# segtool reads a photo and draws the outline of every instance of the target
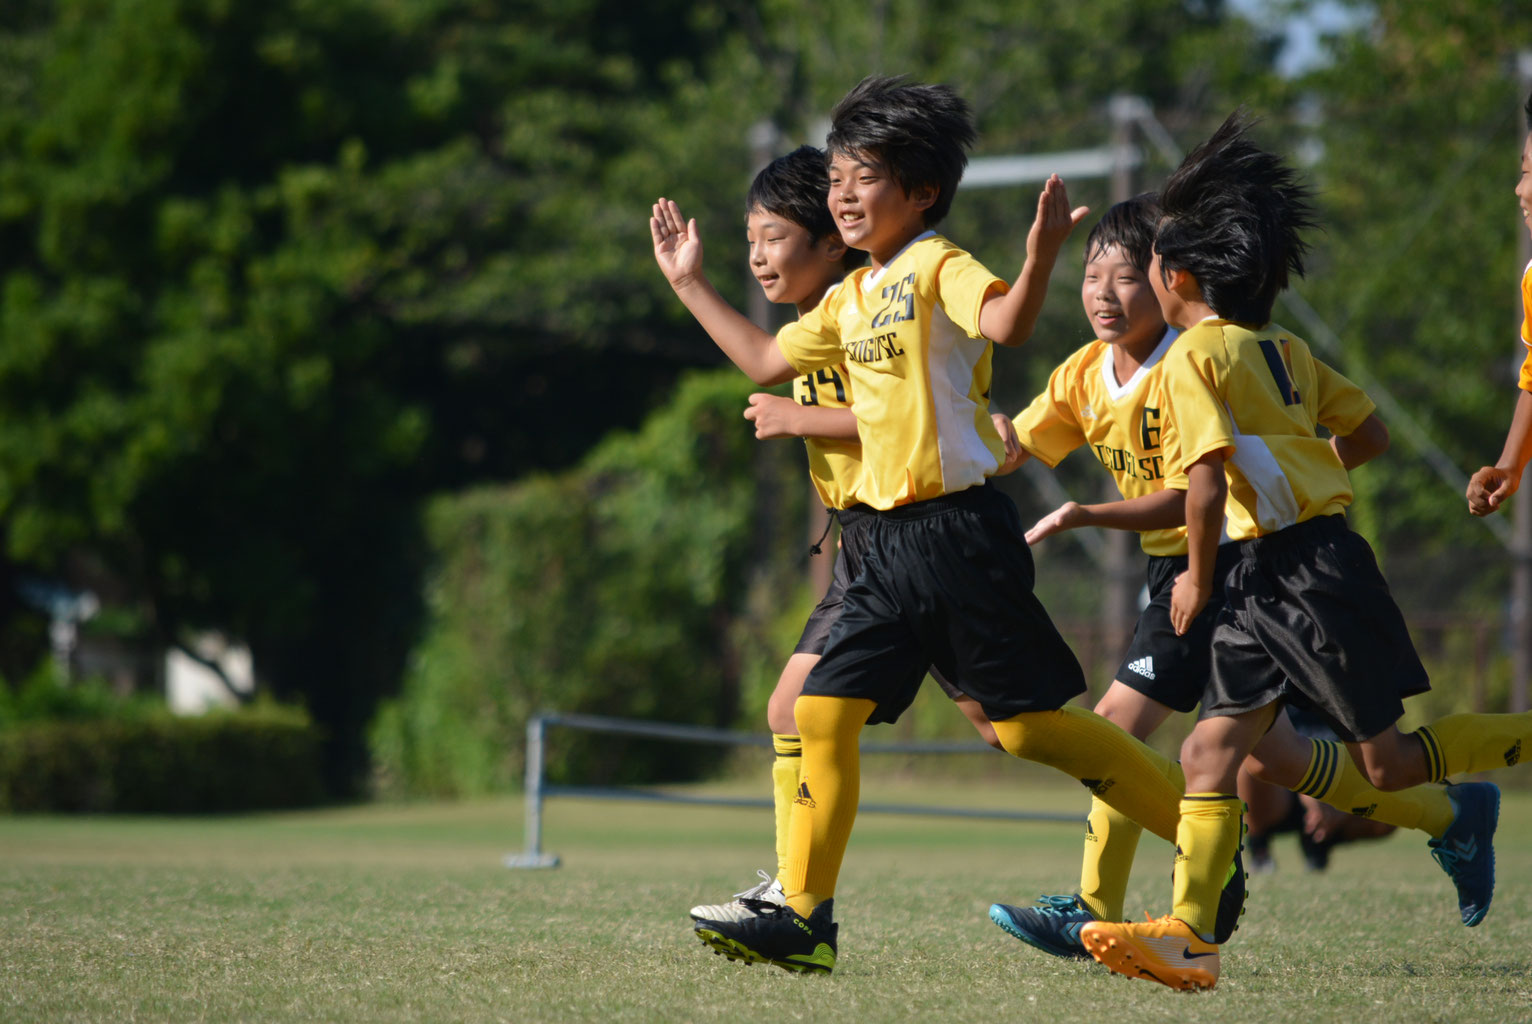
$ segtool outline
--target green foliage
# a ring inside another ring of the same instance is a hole
[[[154,712],[139,708],[105,717],[106,708],[74,706],[77,717],[15,720],[0,728],[0,810],[18,812],[208,813],[307,806],[322,796],[318,732],[306,714],[292,708],[262,703],[236,712],[216,712],[194,717],[175,717],[162,708]]]
[[[611,436],[573,472],[439,499],[429,510],[429,534],[438,559],[429,587],[430,622],[398,699],[385,703],[370,735],[380,791],[464,795],[502,789],[520,781],[525,721],[536,711],[557,710],[701,724],[731,724],[740,708],[742,625],[757,587],[781,594],[783,584],[751,575],[754,561],[793,566],[802,522],[807,491],[796,446],[760,445],[740,416],[751,384],[732,371],[686,376],[669,405],[652,416],[638,433]],[[662,748],[622,739],[558,738],[549,757],[553,776],[602,781],[685,777],[715,756],[711,749]]]
[[[59,676],[54,664],[50,661],[44,663],[28,678],[13,689],[0,681],[0,730],[20,724],[47,721],[91,721],[109,719],[142,719],[164,709],[163,702],[144,696],[123,697],[114,693],[98,679],[89,679],[67,684]]]

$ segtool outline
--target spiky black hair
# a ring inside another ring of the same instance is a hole
[[[1246,136],[1252,122],[1242,109],[1234,111],[1208,140],[1187,156],[1167,181],[1159,196],[1160,216],[1154,247],[1163,270],[1185,270],[1196,278],[1206,302],[1220,317],[1244,323],[1267,324],[1278,293],[1288,286],[1289,273],[1302,276],[1307,245],[1300,233],[1316,224],[1311,189],[1301,183],[1296,172],[1277,155],[1260,148]]]
[[[967,161],[967,152],[978,139],[969,105],[947,85],[909,83],[905,76],[869,76],[856,85],[832,110],[832,126],[827,138],[827,150],[832,154],[863,156],[884,167],[906,194],[930,185],[937,189],[936,201],[925,211],[925,222],[929,227],[941,221],[948,212]]]
[[[805,145],[772,161],[755,176],[746,197],[746,216],[758,210],[782,217],[807,230],[815,245],[827,238],[839,240],[839,230],[827,205],[828,187],[824,152],[816,147]],[[841,262],[849,270],[865,260],[865,253],[848,248]]]
[[[1122,249],[1134,267],[1141,271],[1147,271],[1152,254],[1158,210],[1156,193],[1146,192],[1112,205],[1092,228],[1087,236],[1084,249],[1086,262],[1096,259],[1108,246],[1117,245]]]
[[[1526,122],[1529,132],[1532,132],[1532,93],[1529,93],[1528,98],[1524,106],[1524,111],[1526,118]]]

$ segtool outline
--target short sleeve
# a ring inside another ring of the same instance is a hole
[[[1086,438],[1080,425],[1077,411],[1070,397],[1073,359],[1056,368],[1050,376],[1047,389],[1036,397],[1013,421],[1021,444],[1029,453],[1052,468],[1071,452],[1085,443]]]
[[[817,306],[794,322],[784,325],[776,335],[777,345],[789,364],[799,375],[843,363],[845,356],[840,345],[840,334],[837,322],[838,307],[845,290],[844,286],[826,295]]]
[[[1009,289],[1009,285],[964,250],[952,249],[942,261],[937,272],[937,300],[950,320],[972,338],[980,338],[979,315],[985,301],[991,294],[1004,295]]]
[[[1355,431],[1375,410],[1375,404],[1362,389],[1319,359],[1313,359],[1318,397],[1317,421],[1337,436],[1346,436]]]
[[[1221,450],[1233,450],[1236,446],[1234,425],[1222,396],[1226,373],[1216,354],[1184,343],[1173,347],[1167,356],[1163,373],[1163,386],[1168,399],[1173,435],[1176,445],[1177,474],[1184,474],[1187,468],[1209,453]],[[1162,449],[1166,443],[1162,426]]]

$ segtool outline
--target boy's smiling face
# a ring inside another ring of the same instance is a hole
[[[907,193],[886,169],[864,154],[837,153],[832,154],[829,166],[830,187],[828,205],[847,247],[868,251],[874,269],[878,269],[925,229],[924,213],[936,199],[936,190],[926,187]]]
[[[1158,299],[1146,273],[1136,267],[1121,246],[1114,243],[1097,249],[1086,263],[1081,295],[1084,308],[1097,338],[1110,344],[1122,346],[1136,354],[1141,350],[1152,350],[1164,333],[1165,322]]]
[[[1532,132],[1529,132],[1525,140],[1521,160],[1521,173],[1515,190],[1525,225],[1532,232]]]
[[[842,277],[841,259],[845,251],[838,238],[828,237],[816,243],[808,229],[784,216],[757,208],[749,212],[746,222],[750,269],[771,302],[813,307],[830,284]]]

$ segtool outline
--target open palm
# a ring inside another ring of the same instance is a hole
[[[673,285],[701,271],[703,257],[703,248],[695,220],[684,220],[677,203],[661,197],[653,206],[650,224],[656,260],[665,276]]]

